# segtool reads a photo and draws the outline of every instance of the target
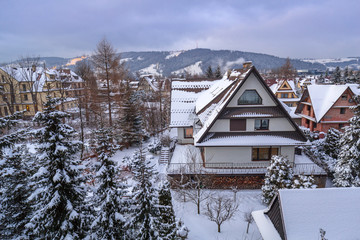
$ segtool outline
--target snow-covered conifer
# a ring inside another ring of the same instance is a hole
[[[358,103],[354,108],[353,106],[354,115],[349,121],[350,125],[346,127],[344,132],[340,140],[340,145],[341,149],[335,166],[334,181],[335,186],[340,187],[349,187],[353,186],[360,187],[360,101],[359,95],[356,99]]]
[[[293,177],[294,176],[293,171],[288,159],[286,157],[279,155],[273,155],[271,159],[270,165],[267,169],[267,171],[265,175],[264,184],[262,187],[262,198],[265,203],[269,203],[275,195],[277,190],[285,188],[291,188]]]
[[[72,127],[62,123],[63,118],[68,117],[67,113],[56,110],[59,100],[47,97],[44,112],[39,112],[34,116],[34,121],[44,126],[33,133],[37,139],[37,162],[38,168],[35,174],[31,178],[30,186],[32,190],[29,200],[33,210],[32,216],[29,223],[25,226],[28,228],[28,235],[33,239],[78,239],[82,237],[82,217],[81,208],[85,194],[82,184],[80,161],[78,154],[80,147],[80,142],[71,139],[75,133]]]
[[[126,207],[125,185],[120,182],[117,164],[111,158],[114,154],[117,148],[117,147],[113,142],[113,135],[110,128],[101,128],[95,132],[95,145],[96,143],[95,151],[98,157],[99,164],[96,175],[96,191],[94,194],[94,205],[96,210],[95,219],[91,226],[94,239],[108,240],[127,239],[126,232],[124,227],[125,221],[124,213],[126,212]]]
[[[160,220],[159,218],[160,224],[159,234],[162,240],[173,240],[178,239],[176,233],[178,229],[177,228],[177,227],[174,210],[173,211],[172,198],[170,189],[170,185],[168,181],[164,181],[162,185],[159,192],[159,200]]]
[[[23,139],[27,130],[25,129],[19,129],[15,131],[11,131],[14,126],[18,123],[18,119],[22,117],[23,113],[21,112],[17,112],[12,115],[7,116],[2,118],[0,118],[0,157],[2,153],[2,149],[13,146],[13,144]]]
[[[33,163],[31,160],[32,157],[29,153],[25,145],[22,145],[13,149],[11,148],[7,148],[3,149],[3,155],[0,168],[1,187],[0,198],[0,239],[26,239],[24,233],[25,229],[25,225],[29,219],[29,216],[31,212],[30,207],[27,201],[27,197],[29,196],[29,191],[27,183],[30,167]]]
[[[331,157],[336,159],[338,157],[340,146],[339,148],[339,143],[341,135],[341,132],[336,129],[332,128],[331,127],[328,131],[323,143],[323,146],[325,153]]]
[[[139,96],[134,92],[130,90],[129,82],[125,86],[125,93],[123,97],[122,106],[122,116],[119,121],[119,125],[121,134],[121,140],[123,144],[127,147],[131,146],[132,144],[140,142],[144,133],[142,129],[142,120],[140,112],[139,103]]]
[[[141,149],[135,152],[132,160],[132,164],[131,168],[135,182],[132,195],[131,217],[127,225],[129,230],[129,233],[132,239],[143,240],[147,240],[160,239],[159,232],[159,213],[158,191],[153,182],[155,173],[154,172],[154,167],[145,158],[143,150]]]

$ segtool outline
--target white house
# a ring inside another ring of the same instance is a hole
[[[285,155],[295,166],[295,147],[307,145],[307,140],[291,118],[281,102],[276,98],[254,66],[246,62],[242,70],[234,70],[219,80],[204,84],[199,88],[200,83],[191,85],[192,92],[187,85],[186,91],[179,92],[178,85],[183,84],[184,90],[187,83],[173,83],[171,114],[171,127],[178,127],[178,141],[182,144],[192,144],[199,149],[201,158],[197,162],[208,171],[214,173],[214,169],[231,169],[231,174],[264,174],[272,155]],[[169,169],[175,172],[178,162],[171,161]],[[316,171],[322,171],[310,161],[301,162],[303,166],[307,163],[312,165]],[[180,157],[174,157],[179,161]]]

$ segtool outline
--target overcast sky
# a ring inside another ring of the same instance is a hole
[[[318,58],[360,56],[360,0],[259,0],[255,1],[231,0],[156,0],[148,1],[126,0],[63,0],[59,1],[45,0],[1,0],[0,13],[0,62],[15,60],[22,56],[48,56],[71,57],[92,53],[100,40],[105,36],[118,51],[167,50],[184,50],[198,48],[238,50],[270,54],[275,56],[295,58]]]

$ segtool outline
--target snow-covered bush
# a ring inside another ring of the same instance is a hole
[[[312,188],[316,188],[315,181],[313,177],[312,176],[298,175],[293,179],[292,186],[293,189],[303,189]]]
[[[292,181],[294,176],[293,171],[288,159],[286,157],[279,155],[273,155],[271,159],[270,165],[267,170],[264,181],[264,185],[262,187],[262,198],[264,202],[268,204],[272,199],[275,195],[278,189],[288,188],[292,188]]]
[[[162,145],[160,140],[156,139],[155,139],[150,143],[149,143],[147,147],[148,151],[154,154],[157,154],[161,149]]]

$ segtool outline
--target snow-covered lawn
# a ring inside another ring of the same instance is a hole
[[[267,207],[261,202],[261,190],[241,190],[237,192],[237,200],[239,204],[238,210],[232,220],[223,223],[221,227],[221,233],[217,233],[217,224],[211,221],[203,214],[205,211],[205,201],[202,205],[202,213],[198,216],[196,205],[191,202],[182,202],[175,191],[172,191],[173,203],[174,208],[177,218],[181,218],[190,231],[188,236],[188,240],[243,240],[262,239],[254,221],[250,226],[248,235],[246,233],[247,223],[244,219],[244,213],[255,210],[259,210]],[[233,199],[234,193],[229,190],[209,190],[209,192],[215,196],[220,195]]]

